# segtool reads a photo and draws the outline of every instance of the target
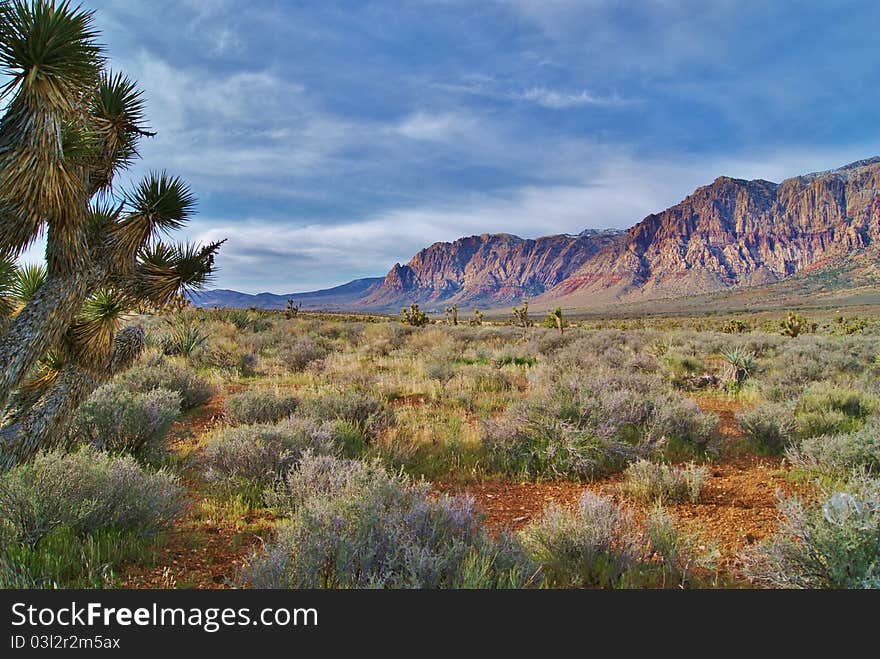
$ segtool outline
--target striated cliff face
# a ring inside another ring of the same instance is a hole
[[[650,215],[583,263],[576,271],[537,299],[537,305],[558,304],[578,307],[618,300],[635,300],[699,294],[739,286],[769,283],[821,265],[878,241],[880,234],[880,158],[872,158],[832,171],[791,178],[779,184],[761,180],[751,181],[720,177],[710,185],[698,189],[681,203],[658,214]]]
[[[405,265],[395,264],[380,286],[360,301],[364,308],[392,308],[415,302],[424,305],[441,305],[455,303],[462,305],[499,305],[538,295],[560,283],[601,250],[619,238],[623,232],[612,230],[601,231],[589,230],[577,236],[557,235],[526,240],[509,234],[486,234],[462,238],[451,243],[436,243],[418,253]]]
[[[707,294],[745,286],[760,286],[843,262],[876,263],[875,253],[880,247],[880,156],[835,170],[796,177],[778,184],[763,180],[747,181],[723,176],[696,191],[674,207],[649,216],[625,232],[588,230],[578,235],[558,235],[529,240],[506,234],[485,234],[432,245],[420,251],[406,265],[396,264],[384,278],[361,280],[326,291],[294,295],[310,308],[393,311],[414,301],[433,311],[452,303],[473,307],[500,307],[529,298],[536,310],[561,306],[571,309]],[[227,304],[242,304],[229,297],[236,292],[220,291]],[[278,302],[257,300],[260,305]]]

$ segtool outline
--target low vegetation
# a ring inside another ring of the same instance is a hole
[[[611,588],[704,587],[722,584],[792,587],[850,587],[874,584],[870,528],[880,456],[877,440],[880,334],[875,323],[848,334],[832,319],[796,336],[779,333],[777,319],[718,320],[692,319],[612,326],[565,319],[564,328],[536,326],[525,316],[463,323],[464,311],[419,326],[388,319],[248,310],[188,310],[140,318],[150,347],[132,368],[96,391],[78,410],[59,451],[42,455],[3,477],[4,534],[3,582],[12,585],[113,585],[126,565],[150,565],[161,553],[166,530],[183,513],[241,536],[260,519],[258,550],[244,553],[228,571],[230,582],[249,587]],[[714,475],[730,460],[755,461],[796,490],[779,501],[783,524],[718,562],[718,554],[701,529],[700,518],[715,505]],[[495,528],[483,515],[486,502],[467,498],[468,487],[485,483],[515,488],[524,481],[539,487],[582,483],[576,505],[558,501],[509,528]],[[69,470],[87,468],[115,473],[127,484],[116,511],[94,506],[106,495],[71,490]],[[184,349],[168,348],[170,326],[203,338]],[[829,573],[817,578],[808,557],[820,556]],[[180,475],[197,505],[187,508]]]

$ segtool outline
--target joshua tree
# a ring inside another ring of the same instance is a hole
[[[475,309],[473,317],[470,321],[470,324],[476,326],[481,326],[483,322],[483,313],[479,309]]]
[[[780,321],[781,334],[794,338],[805,332],[815,332],[816,328],[816,323],[810,322],[803,316],[793,312],[789,312],[786,318]]]
[[[512,307],[512,314],[516,319],[518,324],[522,327],[531,327],[531,322],[528,315],[528,301],[523,301],[522,307]]]
[[[564,330],[564,322],[562,310],[559,306],[552,311],[548,313],[545,319],[545,326],[551,329],[556,327],[562,336]]]
[[[75,409],[100,383],[131,364],[142,351],[144,336],[141,327],[123,327],[126,314],[144,302],[162,306],[182,291],[203,285],[212,272],[214,256],[221,242],[202,246],[165,243],[160,236],[184,225],[194,209],[195,198],[181,180],[163,173],[153,173],[122,195],[112,188],[113,177],[138,157],[138,142],[147,135],[142,94],[126,76],[108,71],[91,12],[56,0],[0,0],[0,70],[9,79],[0,91],[5,108],[0,124],[0,273],[15,273],[15,258],[40,234],[46,235],[46,275],[30,281],[28,294],[3,310],[0,338],[0,408],[6,409],[0,432],[0,468],[8,467],[51,445]]]
[[[447,324],[458,325],[458,307],[456,303],[445,309],[446,315],[446,320]]]
[[[403,324],[418,327],[428,324],[430,320],[426,313],[420,309],[418,304],[411,304],[409,309],[405,308],[401,308],[401,316]]]
[[[293,299],[288,299],[286,303],[285,313],[286,319],[292,319],[297,317],[302,306],[302,302],[297,302],[295,303]]]

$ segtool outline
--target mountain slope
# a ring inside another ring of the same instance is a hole
[[[405,265],[395,264],[380,286],[362,299],[361,303],[365,308],[394,309],[413,303],[434,307],[455,303],[472,306],[495,306],[538,295],[564,280],[600,250],[618,239],[622,232],[612,230],[600,231],[588,230],[578,235],[556,235],[526,240],[509,234],[485,234],[463,238],[450,243],[438,242],[419,252]]]
[[[677,297],[773,282],[848,255],[877,241],[880,236],[880,158],[872,158],[831,171],[796,177],[777,184],[761,180],[751,181],[722,177],[699,189],[676,206],[649,216],[587,261],[570,276],[534,301],[538,309],[556,304],[577,309],[620,300],[631,301]]]

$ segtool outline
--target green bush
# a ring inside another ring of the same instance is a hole
[[[654,463],[643,459],[629,465],[624,474],[624,481],[621,486],[622,492],[640,502],[656,502],[669,503],[698,502],[703,483],[708,475],[707,467],[689,464],[684,467]]]
[[[180,415],[180,397],[178,393],[162,389],[155,389],[142,393],[130,390],[118,383],[110,383],[99,388],[78,408],[71,425],[68,436],[72,444],[90,444],[93,448],[115,454],[129,454],[141,460],[152,461],[161,457],[166,452],[165,439],[172,423]]]
[[[183,491],[175,477],[163,470],[156,472],[147,471],[129,456],[114,456],[86,447],[67,455],[60,452],[39,454],[33,461],[18,466],[0,476],[0,535],[15,543],[33,547],[57,528],[67,527],[80,536],[103,529],[132,532],[142,535],[155,534],[175,520],[183,512]]]
[[[877,397],[854,389],[826,383],[813,383],[802,393],[796,408],[797,421],[801,435],[807,437],[849,431],[861,426],[865,418],[878,410]]]
[[[140,366],[130,369],[119,376],[113,381],[123,388],[142,393],[158,389],[163,389],[176,392],[180,395],[181,407],[184,411],[204,405],[214,393],[213,388],[209,382],[191,370],[181,365],[168,362],[160,365],[150,366]]]
[[[605,373],[582,373],[550,366],[543,370],[531,396],[510,406],[501,418],[489,421],[483,441],[487,454],[495,469],[520,475],[537,476],[589,478],[622,470],[631,460],[661,451],[671,459],[687,458],[704,453],[711,438],[716,437],[718,420],[715,415],[702,412],[695,402],[669,390],[657,376],[631,372]]]
[[[742,428],[748,441],[761,452],[771,454],[779,454],[792,442],[795,437],[797,426],[792,410],[788,405],[777,403],[762,403],[751,409],[738,413],[736,417]]]
[[[572,512],[553,504],[545,510],[541,518],[522,531],[522,540],[530,555],[542,566],[546,585],[557,588],[606,588],[618,585],[622,576],[639,562],[642,552],[642,537],[630,511],[621,508],[609,498],[601,497],[588,491],[582,495],[577,511]]]
[[[854,469],[864,469],[875,474],[880,473],[880,422],[874,421],[853,432],[819,436],[805,439],[797,446],[790,447],[785,455],[795,467],[815,475],[827,476],[839,480],[845,479]]]
[[[298,372],[303,370],[312,363],[321,359],[325,356],[326,352],[315,340],[309,337],[300,337],[292,344],[285,344],[278,348],[276,355],[278,361],[288,370],[294,372]]]
[[[340,452],[332,427],[300,419],[292,419],[273,425],[268,424],[248,425],[218,430],[211,435],[205,448],[203,462],[206,469],[206,479],[225,493],[243,493],[252,503],[260,503],[264,489],[283,477],[291,467],[308,451],[317,455],[334,454]]]
[[[227,396],[224,403],[224,409],[226,418],[231,424],[236,425],[260,423],[274,423],[288,417],[296,410],[299,402],[296,398],[274,390],[266,389],[248,389],[241,392]]]
[[[832,589],[855,588],[876,588],[880,582],[880,480],[857,476],[845,491],[826,491],[821,505],[807,504],[797,498],[788,499],[780,503],[782,519],[778,532],[743,556],[746,574],[759,584],[779,588],[825,588]]]
[[[241,577],[245,586],[271,588],[405,588],[524,587],[537,582],[538,569],[513,541],[492,541],[469,499],[433,495],[425,483],[416,483],[401,475],[388,473],[380,464],[326,457],[307,456],[288,475],[273,504],[290,518],[280,525],[275,542],[251,558]]]
[[[367,392],[352,389],[340,391],[336,390],[326,392],[316,397],[303,401],[299,412],[302,416],[322,421],[347,421],[361,430],[368,441],[376,439],[382,431],[394,423],[394,414],[384,399]]]
[[[488,422],[483,442],[489,461],[490,468],[499,472],[524,477],[566,478],[591,479],[621,471],[630,461],[648,452],[649,448],[643,445],[633,444],[610,437],[600,437],[569,422],[548,418],[512,420],[508,418],[500,422]]]

